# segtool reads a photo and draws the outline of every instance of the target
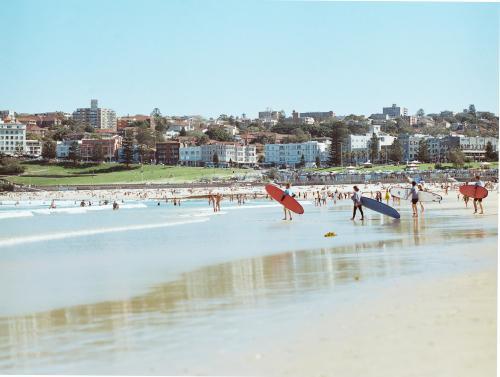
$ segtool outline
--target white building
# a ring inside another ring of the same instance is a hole
[[[193,146],[188,145],[184,146],[180,146],[179,151],[179,160],[182,165],[193,166],[197,166],[201,164],[202,160],[201,150],[201,146]]]
[[[329,143],[324,143],[316,141],[307,141],[309,142],[284,144],[265,144],[265,162],[280,165],[286,165],[295,166],[300,164],[304,155],[305,166],[313,166],[316,162],[316,158],[319,157],[322,163],[327,163],[329,156]]]
[[[93,99],[91,102],[91,108],[79,108],[74,111],[72,117],[75,122],[83,124],[87,124],[91,125],[94,129],[111,129],[116,130],[117,123],[116,112],[110,109],[100,108],[99,109],[97,100]]]
[[[0,123],[0,154],[15,155],[23,155],[26,151],[26,125],[17,123]]]
[[[56,157],[64,159],[69,157],[69,151],[71,146],[74,142],[74,140],[65,140],[61,141],[57,141],[56,144]],[[82,142],[81,140],[76,140],[80,147],[81,147]]]
[[[345,141],[345,145],[342,146],[343,151],[349,153],[353,154],[352,160],[353,158],[357,163],[362,162],[369,160],[370,152],[370,148],[371,140],[374,134],[376,135],[379,141],[379,153],[382,148],[385,148],[391,146],[396,138],[388,134],[381,132],[380,125],[372,124],[369,129],[368,133],[364,135],[348,135]]]
[[[219,163],[233,163],[249,165],[254,165],[257,161],[256,149],[255,145],[240,145],[232,143],[218,143],[214,144],[206,144],[201,146],[201,158],[204,163],[212,163],[214,159],[214,155],[217,154]]]
[[[42,155],[42,142],[38,140],[26,140],[26,151],[25,153],[29,156],[34,157],[38,157]]]

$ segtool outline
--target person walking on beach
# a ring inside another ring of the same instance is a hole
[[[386,189],[385,196],[386,204],[389,205],[390,196],[389,189]]]
[[[289,183],[286,184],[286,188],[284,191],[283,195],[281,199],[281,202],[283,202],[286,197],[289,196],[294,197],[296,196],[291,189],[291,184]],[[284,219],[282,220],[287,220],[287,212],[291,222],[292,218],[291,211],[284,206]]]
[[[419,201],[421,209],[422,214],[424,211],[424,206],[422,201]],[[417,185],[419,191],[424,191],[423,186],[420,184]]]
[[[364,220],[364,216],[362,208],[361,197],[361,192],[360,194],[359,189],[357,186],[353,186],[353,190],[354,190],[353,194],[351,198],[353,202],[353,215],[351,219],[352,220],[356,219],[355,218],[356,213],[357,209],[359,209],[361,216],[361,220]]]
[[[214,211],[216,212],[220,212],[220,203],[222,199],[222,195],[219,193],[218,192],[215,196]]]
[[[418,204],[418,193],[416,185],[417,185],[415,181],[412,181],[412,187],[409,194],[411,197],[413,216],[414,217],[418,217],[417,202]]]
[[[482,202],[482,199],[480,198],[474,198],[473,202],[474,208],[474,214],[478,213],[477,212],[478,207],[477,209],[478,203],[481,210],[480,214],[484,214]],[[475,178],[476,182],[473,184],[476,186],[483,187],[485,186],[483,181],[480,180],[480,176],[476,174]]]

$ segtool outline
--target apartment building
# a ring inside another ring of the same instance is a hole
[[[313,166],[316,162],[316,158],[319,157],[321,162],[324,163],[328,162],[329,156],[329,143],[325,142],[311,141],[307,141],[309,142],[284,144],[267,144],[264,146],[265,162],[278,165],[295,166],[300,165],[303,155],[306,166]]]
[[[256,164],[257,160],[256,148],[255,145],[241,145],[234,143],[228,143],[218,142],[220,143],[207,144],[201,146],[201,161],[204,163],[212,163],[214,159],[214,155],[217,154],[219,163],[235,163],[241,165],[252,165]]]
[[[202,163],[201,146],[191,145],[184,145],[179,147],[179,160],[182,165],[191,166],[200,166]]]
[[[0,123],[0,154],[13,155],[23,155],[26,151],[26,125],[18,123]]]
[[[397,104],[392,104],[392,106],[390,107],[383,107],[383,112],[381,113],[388,115],[389,118],[392,118],[405,117],[409,114],[407,108],[402,107],[395,105]]]
[[[79,108],[74,111],[72,117],[75,122],[82,124],[87,124],[91,126],[96,129],[111,129],[116,130],[117,125],[117,121],[116,114],[112,109],[98,108],[98,101],[94,98],[91,102],[91,108]]]
[[[38,157],[42,155],[42,142],[38,140],[26,140],[26,149],[25,154],[31,157]]]
[[[179,155],[180,149],[180,143],[177,141],[169,141],[163,142],[156,143],[156,151],[155,156],[156,162],[168,165],[175,165],[179,163],[180,157],[179,159],[180,153]]]
[[[87,160],[93,160],[96,155],[101,154],[104,160],[109,161],[116,161],[118,156],[118,150],[122,144],[122,137],[117,135],[110,138],[102,139],[82,139],[81,141],[80,154],[82,159]],[[97,149],[100,148],[100,153]]]

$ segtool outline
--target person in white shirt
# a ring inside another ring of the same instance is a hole
[[[364,220],[364,216],[362,208],[361,197],[361,192],[360,194],[359,189],[356,185],[353,188],[354,191],[352,196],[351,197],[352,200],[354,205],[353,210],[353,215],[351,219],[352,220],[356,219],[355,218],[356,212],[358,208],[361,214],[361,220]]]
[[[473,202],[474,208],[474,214],[478,213],[477,212],[477,206],[479,205],[481,211],[480,214],[482,214],[484,213],[483,209],[482,200],[481,198],[474,198]],[[473,184],[476,186],[483,187],[485,186],[483,181],[480,180],[480,176],[478,175],[475,176],[476,182]]]

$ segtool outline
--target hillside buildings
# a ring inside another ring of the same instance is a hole
[[[91,99],[91,108],[79,108],[74,111],[72,117],[75,122],[82,124],[87,124],[91,126],[96,129],[111,129],[116,130],[117,125],[117,121],[116,114],[112,109],[98,108],[98,101],[95,99]]]

